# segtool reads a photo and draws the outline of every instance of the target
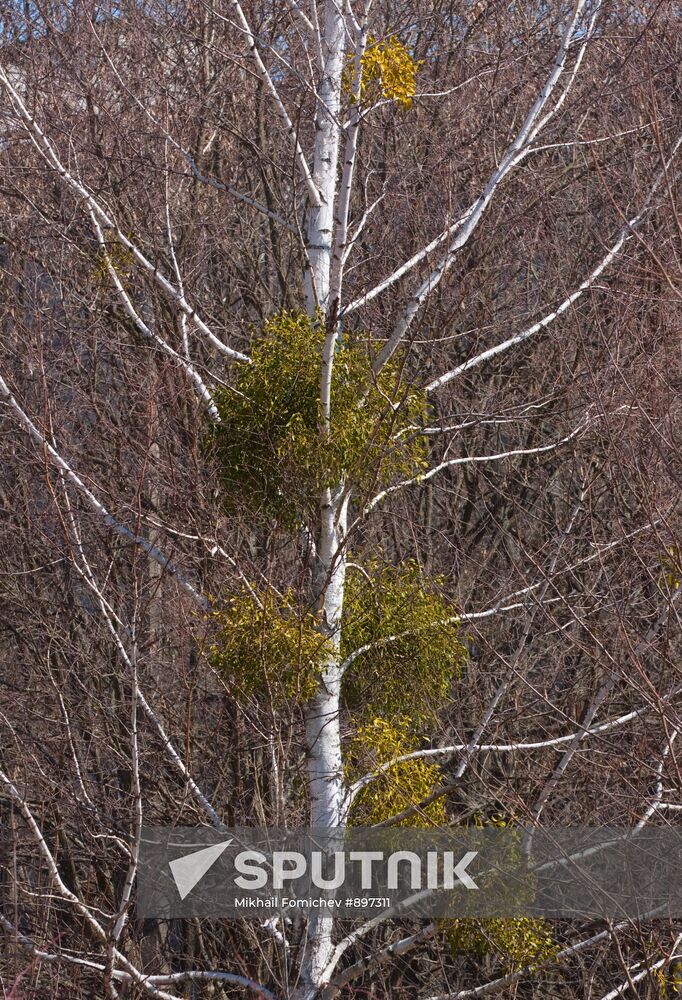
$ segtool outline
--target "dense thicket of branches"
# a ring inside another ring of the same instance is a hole
[[[450,748],[437,758],[448,824],[502,815],[526,823],[674,823],[682,804],[676,737],[680,724],[679,542],[681,297],[678,143],[682,17],[677,3],[488,3],[376,0],[364,14],[361,3],[194,0],[188,4],[2,3],[0,62],[0,498],[0,767],[2,986],[6,997],[240,996],[262,984],[261,996],[437,998],[481,995],[597,998],[664,988],[679,930],[663,920],[641,927],[559,924],[551,932],[563,958],[534,969],[511,968],[502,955],[451,954],[441,928],[386,921],[350,940],[348,924],[329,932],[344,948],[322,978],[303,923],[139,921],[129,879],[140,810],[147,824],[305,825],[318,793],[310,769],[310,719],[301,697],[269,698],[251,686],[246,693],[211,655],[230,596],[287,590],[292,605],[319,617],[321,634],[335,640],[324,568],[324,521],[226,497],[225,474],[211,436],[213,401],[235,389],[243,362],[273,317],[306,310],[332,340],[337,330],[376,359],[404,332],[393,360],[396,396],[426,390],[420,427],[421,476],[358,477],[337,549],[370,576],[380,566],[408,566],[457,613],[468,656],[436,722],[413,733],[419,747]],[[320,150],[320,119],[340,135],[330,292],[324,293],[310,209],[314,184],[301,164]],[[410,108],[385,95],[379,78],[355,102],[353,73],[368,37],[399,40],[419,64]],[[345,36],[339,112],[330,112],[315,36],[326,60],[333,16],[341,17]],[[534,134],[513,146],[558,65],[560,72]],[[344,696],[332,714],[343,739],[353,741],[358,721]],[[345,163],[354,169],[347,233],[339,216]]]

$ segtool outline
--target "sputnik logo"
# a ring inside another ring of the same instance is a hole
[[[239,852],[234,860],[234,869],[238,876],[233,876],[233,883],[240,888],[256,891],[264,890],[270,885],[275,890],[282,890],[289,884],[308,877],[313,887],[326,890],[340,888],[347,882],[347,863],[358,865],[361,890],[372,889],[382,870],[376,875],[373,864],[385,865],[386,887],[390,890],[399,890],[401,882],[399,869],[408,866],[410,878],[409,884],[412,890],[431,889],[452,889],[459,885],[469,890],[480,888],[466,869],[478,855],[478,851],[468,851],[458,862],[456,853],[451,851],[439,852],[429,851],[424,858],[412,851],[394,851],[387,855],[382,851],[323,852],[314,850],[309,856],[297,851],[273,851],[271,858],[257,850],[247,850]],[[235,839],[231,838],[216,844],[182,856],[168,863],[181,900],[185,899]],[[331,879],[323,871],[324,858],[334,858],[334,874]]]
[[[186,897],[209,870],[232,842],[232,838],[227,840],[181,857],[168,863],[181,899],[183,901]]]

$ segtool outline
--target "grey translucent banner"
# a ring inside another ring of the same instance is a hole
[[[519,828],[460,828],[434,830],[400,829],[291,830],[236,828],[218,832],[208,828],[144,828],[142,837],[138,875],[138,912],[141,917],[249,917],[322,911],[346,918],[369,916],[388,911],[411,917],[522,916],[613,918],[682,917],[682,828],[560,828],[530,831]]]

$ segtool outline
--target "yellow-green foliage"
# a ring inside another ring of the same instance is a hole
[[[444,921],[446,939],[453,953],[463,953],[480,957],[489,954],[497,956],[507,968],[534,967],[550,960],[557,954],[558,948],[552,938],[547,922],[543,919],[522,917],[486,919],[460,918]]]
[[[395,765],[360,791],[351,810],[350,825],[372,825],[399,813],[425,799],[439,785],[440,773],[439,767],[420,758]],[[395,717],[391,722],[376,717],[372,722],[359,728],[348,749],[347,777],[350,782],[376,770],[382,765],[419,748],[410,734],[409,720]],[[396,826],[431,827],[445,824],[445,812],[443,799],[437,799],[425,807],[423,811],[399,822]]]
[[[398,103],[404,110],[408,110],[416,93],[416,78],[421,62],[414,59],[405,45],[394,36],[382,41],[377,41],[371,38],[362,59],[362,72],[361,97],[363,101],[372,100],[378,89],[384,98]]]
[[[360,726],[349,747],[347,772],[350,782],[376,770],[384,764],[422,747],[418,731],[439,715],[462,668],[466,653],[460,638],[455,609],[437,592],[443,581],[436,579],[426,588],[417,564],[409,561],[398,567],[371,562],[361,568],[350,565],[347,578],[342,627],[342,658],[369,645],[347,668],[342,689],[347,707]],[[350,821],[356,825],[372,825],[423,801],[440,783],[440,768],[427,760],[417,759],[391,766],[357,795]],[[444,799],[438,799],[400,824],[412,826],[443,825],[446,820]],[[390,722],[383,718],[390,711]]]
[[[661,998],[678,997],[682,991],[682,962],[678,960],[673,960],[667,968],[665,966],[652,970],[652,978],[656,982]]]
[[[97,256],[97,260],[92,272],[92,278],[99,283],[109,282],[109,265],[113,268],[121,278],[128,276],[135,261],[133,254],[116,240],[108,240],[105,248],[100,246]]]
[[[331,430],[328,441],[320,431],[320,378],[325,333],[323,325],[302,313],[282,313],[271,318],[252,350],[252,363],[238,366],[235,386],[222,392],[217,401],[222,423],[213,434],[228,501],[233,506],[244,504],[285,521],[294,521],[318,506],[320,489],[347,479],[360,488],[378,486],[396,476],[416,474],[424,465],[425,451],[423,440],[412,433],[397,433],[422,422],[426,407],[424,394],[401,388],[398,365],[389,363],[377,378],[372,375],[371,360],[365,342],[347,336],[336,346],[331,391]]]
[[[308,701],[315,692],[323,664],[330,651],[329,642],[320,635],[314,615],[309,611],[301,608],[295,594],[290,590],[281,595],[272,588],[246,586],[230,600],[226,609],[214,611],[213,616],[220,629],[219,641],[210,647],[209,659],[230,684],[236,695],[266,695],[273,704],[278,705],[288,699]]]
[[[662,569],[662,575],[659,581],[659,586],[661,590],[666,589],[673,591],[680,589],[680,549],[675,545],[667,547],[665,554],[659,557],[659,561]]]
[[[443,581],[434,578],[427,586],[422,580],[418,565],[408,561],[398,567],[368,563],[363,572],[350,566],[347,579],[342,628],[342,656],[346,657],[361,647],[373,645],[348,667],[344,680],[344,696],[348,706],[361,720],[368,721],[385,713],[388,705],[392,714],[408,717],[416,728],[439,716],[465,661],[466,651],[459,636],[459,627],[455,610],[437,591]]]
[[[557,953],[558,949],[552,937],[548,922],[543,918],[516,917],[474,918],[460,918],[444,920],[442,924],[451,951],[481,957],[488,954],[496,956],[507,968],[534,967],[551,960]],[[473,817],[473,826],[481,830],[487,827],[504,828],[509,825],[503,815],[497,814],[487,818],[478,814]],[[517,850],[510,855],[506,844],[504,863],[499,866],[503,872],[510,861],[521,861],[521,839],[519,834]],[[523,906],[524,890],[515,889],[513,902],[516,906]],[[498,877],[494,871],[486,880],[486,887],[490,888]]]

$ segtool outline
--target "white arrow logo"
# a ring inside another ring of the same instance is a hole
[[[169,862],[170,869],[181,899],[183,901],[191,891],[212,866],[225,850],[232,842],[232,838],[225,841],[186,855]]]

